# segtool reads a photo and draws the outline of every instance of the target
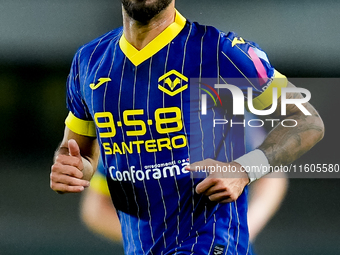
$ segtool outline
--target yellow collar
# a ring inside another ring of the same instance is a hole
[[[161,33],[154,39],[142,49],[140,51],[138,50],[128,42],[123,34],[120,39],[119,44],[121,49],[128,59],[136,66],[137,66],[146,60],[154,55],[172,41],[181,31],[184,27],[186,23],[186,19],[176,10],[175,22],[170,25]]]

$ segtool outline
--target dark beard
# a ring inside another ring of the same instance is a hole
[[[159,0],[154,4],[150,5],[146,5],[144,0],[135,0],[131,1],[127,0],[121,0],[124,8],[129,17],[143,24],[147,24],[150,20],[162,11],[167,8],[172,1],[173,0]]]

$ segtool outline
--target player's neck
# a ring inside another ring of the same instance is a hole
[[[148,22],[148,24],[142,24],[128,16],[123,7],[123,21],[124,33],[125,37],[130,44],[134,46],[138,50],[142,49],[155,38],[171,24],[175,21],[175,12],[174,3],[171,3],[168,7]]]

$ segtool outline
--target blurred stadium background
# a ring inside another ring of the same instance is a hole
[[[94,1],[86,0],[56,1],[46,0],[0,0],[0,114],[1,118],[0,133],[0,255],[33,254],[122,254],[122,248],[92,234],[85,228],[78,217],[79,195],[56,195],[49,187],[49,174],[54,150],[63,135],[64,119],[67,113],[65,106],[65,82],[73,56],[78,47],[101,34],[121,25],[120,1],[98,0]],[[290,77],[314,77],[335,78],[340,77],[340,14],[340,2],[336,0],[237,1],[215,0],[177,0],[177,7],[188,19],[215,26],[225,31],[235,31],[244,38],[255,41],[267,52],[272,63],[279,71]],[[340,254],[339,242],[340,236],[339,198],[340,188],[339,179],[291,179],[288,194],[279,212],[256,240],[255,249],[258,254],[300,254]],[[339,143],[338,118],[340,84],[338,79],[327,79],[326,85],[322,80],[316,80],[307,87],[312,93],[312,102],[320,112],[326,124],[326,137],[310,153],[300,159],[298,163],[340,163],[337,155]]]

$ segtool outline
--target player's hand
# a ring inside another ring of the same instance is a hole
[[[249,179],[247,173],[241,170],[241,165],[235,162],[227,163],[220,162],[212,159],[208,159],[201,161],[192,164],[185,168],[195,173],[199,169],[208,171],[210,175],[197,185],[196,190],[197,194],[203,194],[206,196],[208,196],[211,201],[222,203],[228,203],[236,201],[243,191],[245,186],[249,183]]]
[[[89,186],[89,181],[83,179],[83,172],[84,166],[79,147],[75,140],[72,139],[68,141],[68,145],[69,155],[59,154],[56,158],[55,162],[51,168],[50,181],[50,187],[55,191],[59,193],[78,193],[84,190],[84,188]]]

